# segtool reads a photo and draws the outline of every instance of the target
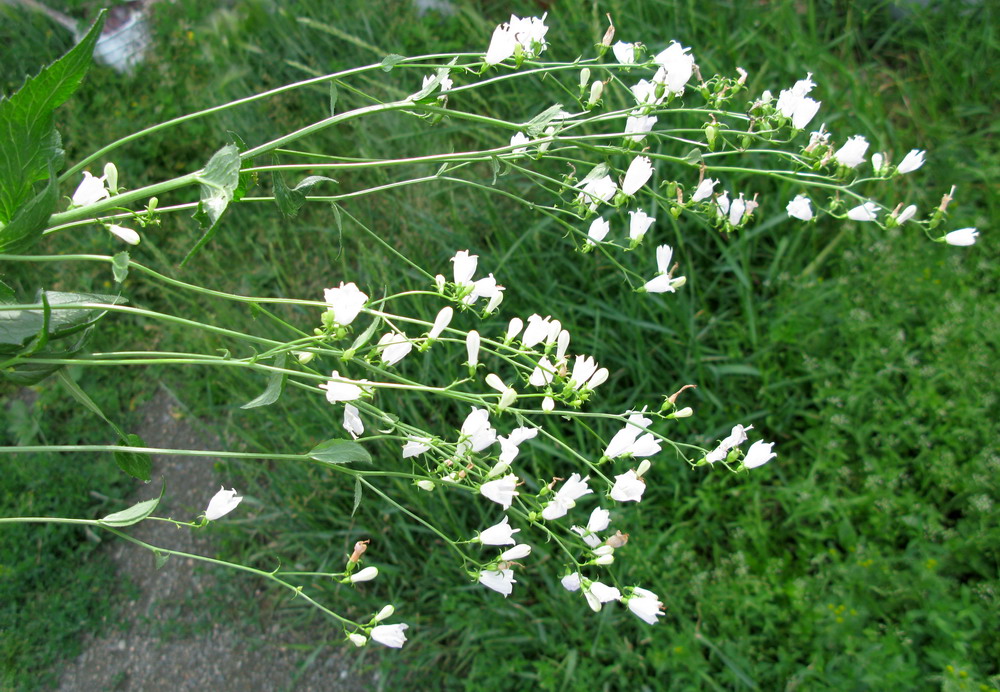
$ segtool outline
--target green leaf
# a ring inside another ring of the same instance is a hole
[[[127,441],[128,437],[120,427],[119,427],[106,416],[100,408],[67,373],[65,370],[58,372],[58,377],[62,383],[73,397],[85,407],[107,423],[123,441]]]
[[[388,54],[381,62],[381,67],[383,71],[388,72],[392,70],[395,65],[406,59],[405,56],[397,54]]]
[[[121,451],[114,451],[114,458],[119,468],[127,474],[142,481],[147,482],[151,481],[152,461],[150,455],[145,453]],[[138,435],[130,433],[120,442],[118,446],[137,447],[146,447],[145,442]]]
[[[564,110],[561,104],[555,104],[533,118],[524,125],[524,130],[530,137],[539,137],[543,135],[545,129],[556,116]]]
[[[273,170],[273,185],[275,201],[283,215],[287,218],[294,217],[305,202],[306,193],[309,188],[321,182],[327,181],[337,183],[334,179],[322,176],[309,176],[300,181],[294,188],[288,189],[280,170]],[[272,158],[274,165],[278,165],[278,159],[276,156]]]
[[[355,483],[354,494],[354,498],[352,510],[351,515],[353,517],[357,510],[360,504],[362,497],[363,487],[360,478],[356,478]]]
[[[65,366],[61,364],[37,363],[32,358],[55,359],[68,359],[74,357],[82,351],[92,329],[87,329],[76,337],[47,344],[44,348],[34,351],[28,359],[18,359],[15,365],[6,367],[0,370],[0,377],[12,383],[22,386],[34,385]]]
[[[308,453],[309,458],[328,464],[338,465],[357,462],[373,463],[370,453],[359,443],[340,439],[332,439],[321,443]]]
[[[202,236],[180,264],[184,266],[196,252],[209,242],[217,230],[219,221],[233,199],[240,182],[240,169],[241,161],[238,149],[234,144],[228,144],[213,155],[197,179],[200,183],[201,197],[194,217],[204,232]]]
[[[375,318],[363,332],[357,336],[351,347],[344,352],[342,357],[345,361],[355,357],[357,351],[368,343],[375,333],[381,323],[381,318],[376,316]]]
[[[107,312],[102,308],[84,308],[60,309],[61,305],[98,302],[96,303],[121,304],[127,302],[125,298],[104,294],[72,293],[53,291],[45,291],[45,297],[52,311],[47,331],[48,339],[61,339],[85,329],[98,321]],[[27,345],[30,340],[39,335],[45,326],[45,308],[42,302],[42,293],[40,290],[32,306],[18,310],[0,310],[0,354],[15,354]]]
[[[162,568],[166,563],[170,557],[170,555],[159,551],[154,551],[155,566],[157,570],[158,569]]]
[[[127,251],[122,251],[113,256],[112,268],[114,279],[116,283],[122,283],[128,275],[128,272],[130,257]]]
[[[27,250],[39,240],[58,204],[58,187],[54,163],[50,163],[48,168],[49,176],[44,189],[15,211],[12,219],[0,229],[0,253],[18,253]]]
[[[268,383],[264,392],[251,401],[241,406],[242,409],[249,409],[269,405],[275,402],[281,395],[286,377],[284,373],[273,372],[269,377]],[[287,353],[280,353],[275,360],[275,367],[280,368],[284,367],[286,360]]]
[[[34,196],[33,185],[47,176],[51,179],[50,170],[60,164],[62,155],[59,138],[54,126],[53,112],[77,90],[91,65],[94,48],[103,26],[105,15],[103,10],[84,38],[61,58],[39,72],[37,76],[28,79],[20,89],[8,98],[0,98],[0,177],[0,222],[5,224],[13,219],[17,209]]]
[[[105,516],[104,518],[98,520],[100,524],[113,527],[125,527],[133,525],[143,520],[152,514],[162,497],[166,485],[162,485],[159,497],[140,502],[125,510]]]

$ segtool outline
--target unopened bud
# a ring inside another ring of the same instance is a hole
[[[668,417],[673,418],[684,418],[689,417],[693,415],[693,409],[690,407],[685,407],[675,412]]]
[[[589,68],[583,68],[580,73],[580,77],[579,86],[581,95],[586,88],[590,81],[591,71]]]
[[[594,107],[601,97],[604,89],[604,84],[600,80],[596,80],[591,84],[589,99],[587,105],[588,109]]]
[[[436,288],[437,288],[438,292],[442,292],[446,284],[446,280],[444,276],[440,274],[437,274],[434,279]]]
[[[118,190],[118,172],[115,164],[108,162],[104,168],[104,174],[105,182],[110,193],[113,195],[117,194]]]
[[[593,554],[596,556],[603,556],[610,555],[614,552],[614,548],[609,545],[603,545],[593,550]]]
[[[597,565],[604,566],[612,564],[614,561],[614,556],[610,554],[606,555],[602,555],[594,560],[594,564]]]
[[[435,486],[433,482],[425,479],[426,480],[420,480],[415,482],[415,485],[421,489],[429,492],[433,491]]]
[[[359,633],[353,633],[348,636],[349,641],[357,647],[362,647],[366,645],[368,640],[365,636]]]
[[[315,353],[307,351],[293,351],[294,354],[299,363],[304,365],[308,363],[315,358]]]
[[[373,619],[376,622],[380,622],[390,617],[394,614],[394,606],[390,604],[385,606],[378,612]]]
[[[378,569],[373,566],[369,566],[350,576],[350,583],[356,583],[370,581],[376,578],[378,574]]]
[[[640,463],[636,470],[636,475],[638,478],[642,478],[646,472],[650,469],[651,465],[650,461],[647,459],[643,459]]]
[[[503,392],[499,401],[498,406],[501,410],[506,409],[516,402],[517,397],[517,393],[514,388],[510,387]]]

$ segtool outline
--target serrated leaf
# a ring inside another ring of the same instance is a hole
[[[116,254],[112,259],[112,266],[113,276],[116,283],[121,283],[127,278],[130,259],[130,257],[127,251],[123,251]]]
[[[114,451],[114,458],[119,468],[127,474],[142,481],[147,482],[151,480],[152,460],[149,454],[136,452],[120,451]],[[118,446],[137,447],[146,447],[145,442],[137,434],[128,433]]]
[[[524,125],[524,130],[530,137],[540,137],[544,132],[544,130],[550,123],[554,119],[563,112],[563,108],[561,104],[555,104],[533,118]]]
[[[249,402],[241,406],[242,409],[249,409],[273,404],[281,395],[286,376],[284,373],[275,372],[270,374],[265,391],[257,397]],[[287,353],[280,353],[275,360],[275,367],[284,369]]]
[[[159,496],[150,500],[142,501],[125,510],[108,515],[103,518],[98,520],[100,524],[113,527],[125,527],[133,525],[143,520],[152,514],[155,509],[162,498],[165,486],[162,484]]]
[[[356,442],[340,439],[331,439],[319,444],[308,453],[309,457],[322,463],[338,465],[356,462],[372,463],[371,455],[363,446]]]
[[[238,149],[235,145],[229,144],[217,151],[211,158],[197,179],[200,184],[201,197],[197,210],[193,216],[204,231],[203,235],[182,261],[181,266],[185,265],[197,251],[209,242],[216,232],[220,220],[233,198],[240,181],[240,169],[241,161]]]
[[[388,72],[392,70],[394,66],[405,60],[405,56],[397,54],[388,54],[381,62],[381,67],[383,71]]]
[[[351,515],[353,517],[357,510],[360,504],[362,498],[363,488],[360,478],[356,478],[355,483],[354,494],[354,498],[352,510]]]
[[[127,302],[125,298],[103,294],[73,293],[53,291],[46,291],[45,297],[51,311],[47,332],[49,339],[60,339],[85,329],[103,317],[107,310],[100,308],[59,309],[61,305],[96,302],[100,303],[119,304]],[[16,353],[40,333],[45,326],[45,308],[42,302],[40,291],[32,307],[19,310],[0,310],[0,354],[6,353],[11,354]]]
[[[58,187],[54,164],[48,166],[49,176],[44,189],[15,211],[12,219],[0,229],[0,253],[20,253],[28,249],[39,240],[58,204]]]
[[[103,10],[93,25],[81,41],[63,56],[24,83],[22,87],[8,98],[0,98],[0,176],[0,223],[6,223],[13,219],[17,209],[34,196],[33,185],[47,176],[50,167],[54,168],[61,159],[60,142],[54,127],[53,114],[78,88],[91,64],[94,47],[103,26],[105,15]]]

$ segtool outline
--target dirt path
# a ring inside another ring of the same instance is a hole
[[[351,692],[378,688],[378,675],[363,677],[348,672],[353,651],[329,647],[310,660],[309,655],[287,647],[288,642],[237,629],[232,623],[210,623],[204,609],[191,605],[213,597],[213,572],[205,568],[195,569],[194,561],[172,558],[157,571],[151,553],[125,541],[111,539],[106,548],[107,559],[121,577],[136,586],[136,596],[123,606],[120,625],[101,637],[88,637],[82,654],[66,667],[58,689],[63,692],[140,691],[218,690],[314,690]],[[202,512],[223,481],[213,475],[213,459],[176,456],[154,458],[154,479],[166,478],[167,490],[156,514],[191,519]],[[222,448],[218,440],[206,440],[182,414],[182,408],[169,392],[162,390],[143,408],[143,424],[137,432],[150,447],[201,449]],[[157,546],[197,554],[212,555],[206,533],[177,528],[164,522],[143,522],[129,530],[134,537]],[[160,490],[156,481],[137,491],[133,500],[147,499]],[[296,641],[309,641],[299,632]]]

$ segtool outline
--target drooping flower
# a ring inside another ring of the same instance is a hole
[[[624,194],[630,196],[634,195],[651,178],[653,171],[651,160],[645,156],[637,156],[632,160],[626,173],[621,189]]]
[[[637,476],[635,470],[630,469],[626,473],[615,476],[616,481],[610,493],[610,497],[615,500],[621,502],[632,501],[639,502],[641,499],[646,487],[644,481]]]
[[[755,468],[767,463],[771,459],[777,457],[776,453],[771,452],[774,443],[765,443],[761,440],[753,443],[747,451],[743,461],[743,466],[748,469]]]
[[[536,387],[544,387],[548,385],[553,381],[556,371],[556,367],[551,363],[547,357],[543,356],[539,361],[536,367],[529,377],[529,385]]]
[[[624,64],[634,64],[636,59],[636,44],[619,41],[612,46],[612,51],[619,63]]]
[[[545,14],[540,18],[535,17],[527,18],[519,18],[512,14],[509,24],[517,42],[521,45],[526,57],[532,58],[544,51],[547,46],[545,39],[548,28],[544,23],[546,16]]]
[[[581,192],[578,196],[577,201],[587,204],[591,211],[595,210],[601,202],[606,202],[612,198],[618,190],[617,186],[609,174],[604,176],[595,178],[584,183]]]
[[[526,348],[530,348],[544,341],[548,335],[551,324],[551,318],[547,316],[543,318],[536,314],[529,316],[527,326],[522,337],[522,345]]]
[[[647,107],[658,105],[664,100],[665,95],[661,95],[657,97],[656,93],[658,86],[657,82],[652,82],[642,79],[630,88],[638,106],[644,111]],[[635,113],[642,112],[641,110]]]
[[[106,229],[123,241],[131,245],[139,245],[141,238],[135,230],[114,224],[109,224]]]
[[[647,215],[642,209],[637,211],[629,211],[630,218],[629,233],[630,238],[633,243],[640,242],[650,227],[655,223],[656,219]]]
[[[657,624],[657,618],[663,616],[663,604],[655,593],[639,587],[634,587],[630,596],[626,597],[626,604],[630,611],[644,621],[651,625]]]
[[[332,371],[330,380],[326,383],[319,384],[319,388],[326,390],[326,398],[331,403],[335,403],[343,401],[352,401],[361,397],[365,391],[365,384],[368,384],[364,380],[356,381],[341,377],[337,370]]]
[[[797,129],[804,129],[815,115],[821,103],[806,96],[816,85],[811,79],[812,73],[808,73],[806,79],[800,80],[790,89],[781,91],[776,106],[779,113],[792,120],[793,127]]]
[[[503,436],[497,437],[501,447],[501,452],[499,456],[499,462],[509,465],[515,459],[519,452],[519,447],[523,442],[536,437],[539,429],[523,426],[513,429],[507,437]]]
[[[642,142],[657,122],[657,117],[648,115],[631,115],[626,118],[625,133],[633,142]]]
[[[337,288],[324,289],[324,300],[329,306],[329,311],[333,313],[334,321],[341,326],[347,326],[351,324],[369,299],[367,295],[359,290],[355,283],[351,282],[346,284],[342,281]]]
[[[401,648],[407,639],[404,632],[408,628],[408,624],[395,624],[393,625],[379,625],[373,628],[371,632],[371,639],[390,648]]]
[[[351,583],[357,583],[370,581],[376,578],[378,574],[378,570],[377,567],[369,566],[351,575],[349,579]]]
[[[519,335],[524,326],[523,322],[519,317],[515,317],[510,320],[505,336],[505,343],[509,343]]]
[[[729,210],[729,221],[731,225],[738,226],[743,219],[747,208],[747,204],[742,193],[740,193],[738,199],[732,201]]]
[[[598,370],[598,364],[592,356],[577,355],[575,359],[573,370],[571,376],[573,383],[573,388],[578,389],[582,388]]]
[[[971,246],[975,243],[979,233],[976,228],[971,227],[957,230],[950,232],[943,237],[944,242],[950,245],[957,246]]]
[[[459,251],[451,260],[454,264],[453,271],[454,279],[454,283],[460,286],[471,286],[478,262],[478,255],[470,255],[467,250]]]
[[[849,138],[845,144],[834,154],[834,158],[842,165],[848,168],[855,168],[864,161],[864,157],[869,145],[864,136],[856,135]]]
[[[589,606],[596,612],[600,611],[604,603],[621,599],[621,593],[617,588],[609,586],[597,581],[593,581],[588,585],[584,585],[583,592]]]
[[[453,317],[453,308],[446,306],[440,310],[435,319],[431,329],[428,334],[427,339],[436,339],[450,323]]]
[[[522,154],[527,152],[527,147],[520,145],[525,145],[530,142],[530,138],[522,132],[519,131],[511,137],[510,145],[516,147],[512,150],[514,154]]]
[[[542,510],[542,517],[547,520],[553,520],[566,515],[567,511],[575,506],[576,500],[585,495],[593,492],[587,485],[588,477],[581,478],[579,474],[574,473],[564,483],[551,501]]]
[[[909,152],[906,155],[897,167],[897,172],[901,174],[909,173],[918,169],[925,163],[925,151],[914,149]]]
[[[601,217],[597,217],[592,222],[588,231],[588,243],[591,244],[603,241],[610,231],[610,225],[608,220]]]
[[[674,40],[666,49],[654,57],[654,62],[660,66],[654,77],[654,81],[663,83],[668,91],[677,95],[683,94],[685,86],[693,74],[694,62],[693,56],[689,54],[690,48],[685,48]]]
[[[491,40],[484,58],[484,62],[488,65],[495,65],[513,56],[517,42],[515,37],[510,27],[509,23],[502,23],[496,27],[492,35]]]
[[[460,440],[457,446],[457,453],[462,456],[469,451],[478,452],[493,444],[496,440],[497,433],[490,423],[488,409],[473,408],[462,424]]]
[[[521,559],[528,556],[531,552],[531,546],[526,544],[518,544],[513,547],[501,553],[500,559],[504,561],[511,561]]]
[[[402,458],[408,458],[422,454],[429,450],[431,440],[427,438],[409,436],[402,449]]]
[[[216,520],[224,516],[233,510],[241,503],[243,496],[238,495],[235,489],[227,490],[223,487],[211,499],[205,513],[205,518],[210,521]]]
[[[912,218],[916,213],[917,209],[916,205],[909,205],[900,212],[896,219],[897,224],[901,225]]]
[[[604,452],[604,456],[613,459],[626,453],[635,443],[638,437],[642,432],[640,428],[647,428],[651,425],[652,421],[638,412],[629,415],[628,421],[624,427],[619,431],[615,435],[609,443]]]
[[[866,222],[875,221],[877,217],[878,207],[874,202],[867,202],[849,210],[847,213],[848,218],[861,222]]]
[[[412,349],[413,344],[408,340],[404,334],[393,332],[388,332],[380,338],[376,349],[380,352],[383,364],[387,366],[391,366],[397,363],[405,357]]]
[[[94,176],[88,171],[83,171],[84,178],[72,196],[71,201],[72,206],[77,207],[88,206],[102,200],[110,197],[110,193],[105,184],[106,178],[105,176],[98,178]]]
[[[714,180],[710,178],[706,178],[700,182],[691,198],[691,202],[698,202],[710,198],[714,191],[714,187],[718,184],[719,180]]]
[[[520,529],[515,529],[510,526],[508,517],[504,516],[503,520],[499,523],[480,532],[477,540],[485,545],[501,546],[502,545],[514,545],[516,541],[513,537],[513,534],[520,532]]]
[[[504,510],[509,509],[515,496],[520,493],[515,489],[518,481],[517,475],[509,474],[497,479],[483,483],[480,487],[480,493],[485,497],[501,505]]]
[[[484,570],[480,572],[479,578],[479,582],[485,586],[507,597],[512,593],[513,584],[517,583],[513,576],[513,570],[509,569],[503,569],[501,570]]]
[[[811,202],[809,198],[803,195],[797,195],[786,207],[786,212],[792,217],[804,221],[810,221],[813,217],[813,212],[811,206]]]
[[[359,414],[359,410],[351,404],[345,404],[343,426],[355,440],[364,433],[364,426]]]
[[[580,589],[581,585],[581,576],[578,572],[574,572],[565,576],[560,580],[563,587],[570,592],[574,592]]]

